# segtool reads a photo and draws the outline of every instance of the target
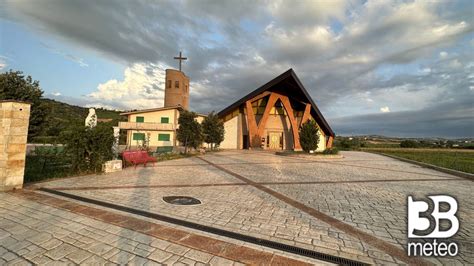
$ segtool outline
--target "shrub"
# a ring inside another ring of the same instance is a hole
[[[73,174],[71,167],[71,163],[69,158],[65,155],[63,147],[51,146],[45,147],[36,147],[34,153],[26,155],[25,171],[24,180],[25,183],[39,181],[47,179],[67,176]]]
[[[104,162],[112,159],[114,155],[112,148],[114,142],[113,129],[108,126],[100,124],[93,128],[86,127],[82,125],[77,125],[69,130],[62,133],[61,138],[65,146],[65,155],[71,159],[71,171],[79,173],[98,172],[102,170],[102,165]]]
[[[417,142],[413,140],[404,140],[400,143],[400,147],[405,148],[417,148],[419,146]]]
[[[338,137],[337,137],[334,143],[334,145],[338,148],[342,150],[358,150],[362,147],[366,147],[367,146],[366,143],[362,142],[358,139],[356,138]]]
[[[339,152],[337,148],[329,148],[327,149],[326,149],[321,153],[326,154],[338,154]]]
[[[319,140],[319,136],[318,134],[319,128],[317,124],[314,120],[311,119],[306,122],[302,125],[299,133],[300,137],[300,142],[301,146],[304,151],[308,152],[312,150],[316,150],[318,147]]]

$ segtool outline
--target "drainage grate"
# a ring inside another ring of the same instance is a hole
[[[176,205],[194,205],[201,204],[201,201],[195,198],[186,196],[165,196],[167,197],[163,197],[163,200],[168,203]]]
[[[39,188],[39,190],[64,197],[116,210],[127,212],[133,214],[166,222],[193,229],[231,238],[242,241],[267,247],[286,252],[307,257],[341,265],[361,266],[369,264],[345,258],[322,253],[315,251],[302,248],[264,239],[246,235],[200,224],[149,212],[124,206],[102,201],[84,197],[46,188]]]

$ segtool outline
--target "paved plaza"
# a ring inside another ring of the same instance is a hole
[[[23,191],[0,194],[0,264],[35,264],[64,263],[105,264],[109,263],[141,265],[148,264],[200,264],[223,265],[255,264],[329,264],[322,261],[162,221],[133,212],[122,211],[82,200],[84,198],[195,223],[306,249],[333,256],[370,264],[474,264],[474,201],[471,195],[474,187],[472,181],[378,155],[361,152],[343,152],[343,159],[296,158],[275,155],[270,152],[244,151],[213,152],[204,156],[161,162],[152,167],[127,168],[123,172],[68,178],[34,184]],[[459,256],[439,259],[406,257],[406,240],[407,196],[422,197],[434,194],[445,194],[455,196],[459,204],[460,231],[452,238],[459,244]],[[165,196],[190,196],[199,199],[203,204],[190,206],[171,205],[161,200]],[[62,197],[38,188],[47,188],[81,198]]]

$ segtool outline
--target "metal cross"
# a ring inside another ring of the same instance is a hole
[[[174,57],[174,59],[179,60],[179,71],[181,71],[182,62],[183,60],[187,60],[187,57],[182,57],[182,53],[181,50],[178,57]]]

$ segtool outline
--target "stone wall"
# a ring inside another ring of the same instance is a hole
[[[31,104],[13,101],[0,101],[0,119],[1,123],[0,136],[0,192],[17,188],[22,188],[24,175],[26,147],[30,112],[30,105]]]

